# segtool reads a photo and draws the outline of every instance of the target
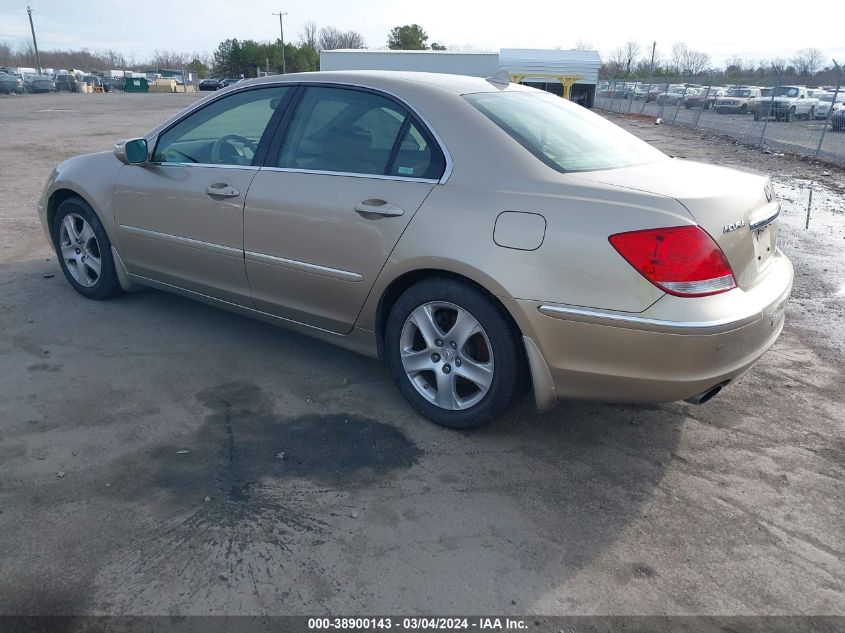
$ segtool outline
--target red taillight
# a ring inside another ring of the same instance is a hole
[[[666,228],[642,230],[616,234],[609,237],[610,243],[636,270],[652,283],[669,294],[686,297],[703,296],[725,292],[736,287],[734,275],[722,251],[712,238],[699,226],[680,226]]]

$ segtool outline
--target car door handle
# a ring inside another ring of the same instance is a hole
[[[240,195],[239,190],[225,183],[213,183],[206,188],[205,193],[211,196],[218,197],[236,197]]]
[[[358,203],[353,207],[357,213],[365,215],[371,214],[385,216],[400,216],[404,214],[405,210],[399,207],[380,199],[369,199]]]

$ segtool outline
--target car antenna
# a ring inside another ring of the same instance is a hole
[[[498,84],[508,85],[510,82],[510,76],[507,70],[502,69],[495,74],[486,78],[487,81],[491,83]]]

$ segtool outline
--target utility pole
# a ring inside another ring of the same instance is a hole
[[[278,13],[273,13],[273,15],[278,15],[280,23],[280,44],[281,48],[282,70],[282,74],[286,74],[285,51],[284,39],[283,24],[283,16],[287,15],[287,12],[280,12]]]
[[[27,11],[31,28],[32,35],[35,52],[36,59],[36,63],[38,68],[39,76],[42,72],[42,67],[40,61],[37,44],[32,17],[32,12],[31,8],[27,5]]]

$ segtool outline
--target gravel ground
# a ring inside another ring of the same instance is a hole
[[[0,98],[0,191],[0,464],[0,614],[224,614],[433,613],[845,615],[845,468],[843,310],[845,306],[845,224],[841,169],[752,150],[689,130],[611,118],[671,154],[773,174],[784,203],[782,246],[795,263],[797,279],[782,338],[749,374],[705,405],[628,406],[568,402],[541,416],[527,402],[488,429],[471,433],[448,432],[421,419],[404,403],[381,364],[294,334],[172,295],[149,291],[106,302],[86,302],[64,282],[31,206],[54,163],[75,154],[109,148],[119,138],[138,135],[194,99],[195,95],[59,95]],[[812,186],[815,200],[806,230],[807,193]]]

